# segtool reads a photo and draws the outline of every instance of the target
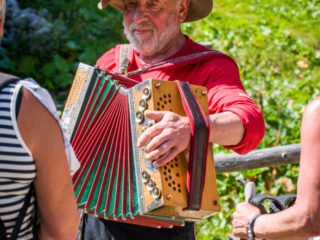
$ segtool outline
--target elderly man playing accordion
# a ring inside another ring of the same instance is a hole
[[[180,25],[184,22],[196,21],[207,16],[212,8],[212,0],[102,0],[99,4],[99,8],[103,8],[108,4],[122,11],[124,18],[123,22],[125,34],[130,43],[127,49],[123,51],[123,45],[119,45],[105,53],[97,62],[98,66],[115,71],[120,71],[124,73],[137,72],[137,74],[130,74],[130,78],[141,81],[151,78],[169,81],[178,79],[192,84],[204,86],[208,89],[209,107],[210,142],[222,145],[239,153],[244,154],[256,148],[264,135],[265,128],[262,113],[245,91],[240,80],[238,68],[233,59],[222,53],[203,54],[211,50],[194,42],[180,31]],[[145,150],[147,154],[146,159],[151,161],[157,159],[154,166],[162,166],[188,147],[190,140],[190,126],[188,117],[181,116],[169,111],[148,111],[144,114],[149,118],[155,120],[157,123],[145,131],[138,140],[138,147],[144,147],[149,142]],[[171,229],[156,229],[109,221],[88,216],[84,239],[144,239],[148,237],[155,239],[194,239],[194,223],[188,223],[183,227],[175,227]],[[187,56],[182,64],[161,65],[164,67],[155,67],[154,64],[179,58]],[[124,65],[121,59],[125,53],[127,60]],[[144,67],[148,70],[135,71]]]

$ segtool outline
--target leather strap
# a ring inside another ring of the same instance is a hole
[[[0,217],[0,239],[3,240],[7,240],[6,229],[2,220],[1,219]]]
[[[33,182],[30,187],[29,191],[26,196],[25,199],[25,200],[19,214],[15,225],[10,238],[12,240],[18,239],[17,238],[19,232],[28,208],[30,204],[31,198],[32,194],[33,196],[34,189]],[[37,207],[36,205],[35,207]]]
[[[129,67],[130,62],[129,59],[129,44],[122,44],[120,47],[120,55],[119,68],[119,72],[124,75],[127,75],[127,71]]]
[[[157,63],[143,67],[139,69],[126,73],[129,77],[134,75],[141,74],[148,71],[162,70],[172,69],[188,65],[194,64],[212,59],[214,57],[220,57],[228,59],[232,61],[235,65],[237,68],[237,65],[234,60],[230,57],[220,52],[211,50],[212,51],[207,51],[188,55],[181,57],[168,60]]]
[[[20,79],[15,76],[3,73],[0,73],[0,90],[5,87],[11,83],[14,83],[20,80]],[[18,117],[18,115],[20,107],[22,96],[22,92],[20,88],[20,92],[19,90],[18,95],[16,101],[16,117]]]
[[[218,51],[212,50],[196,53],[164,61],[149,65],[133,71],[127,72],[130,64],[129,55],[129,44],[123,44],[120,46],[119,61],[119,73],[129,77],[143,73],[150,70],[160,70],[170,69],[187,65],[193,64],[199,62],[205,61],[214,57],[221,57],[226,58],[230,60],[237,66],[234,60],[228,56]]]
[[[0,73],[0,89],[1,89],[7,86],[8,84],[16,82],[20,80],[20,79],[15,76],[3,73]]]
[[[34,187],[32,183],[30,186],[30,188],[25,198],[25,200],[19,214],[15,225],[11,235],[10,240],[14,240],[17,239],[19,232],[25,216],[28,208],[30,204],[31,198],[34,192]],[[0,238],[1,240],[5,240],[9,239],[7,237],[6,229],[3,222],[0,217]],[[37,239],[36,227],[37,211],[35,211],[35,218],[33,223],[33,227],[35,239]],[[37,208],[37,204],[35,202],[35,208]]]
[[[187,82],[175,81],[178,87],[182,101],[184,109],[190,121],[191,131],[191,136],[189,158],[188,168],[187,185],[189,194],[188,205],[187,210],[200,210],[205,177],[205,173],[209,138],[209,123],[206,115],[203,111],[198,101],[194,96],[190,86]]]

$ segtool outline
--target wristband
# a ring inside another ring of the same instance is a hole
[[[249,238],[249,240],[255,240],[255,235],[253,230],[253,226],[255,221],[258,217],[262,215],[263,214],[258,214],[256,215],[249,220],[247,224],[247,234]]]

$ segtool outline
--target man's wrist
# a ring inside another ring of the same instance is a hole
[[[248,221],[246,228],[247,228],[247,233],[249,240],[255,240],[255,235],[253,229],[254,223],[257,218],[263,214],[258,214],[254,216]]]

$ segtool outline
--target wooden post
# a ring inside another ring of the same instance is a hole
[[[300,144],[291,144],[293,145],[279,146],[270,148],[255,150],[245,155],[240,155],[235,153],[231,154],[218,154],[214,156],[215,162],[216,172],[219,173],[226,172],[239,171],[258,168],[275,166],[294,163],[299,163],[300,157]]]

